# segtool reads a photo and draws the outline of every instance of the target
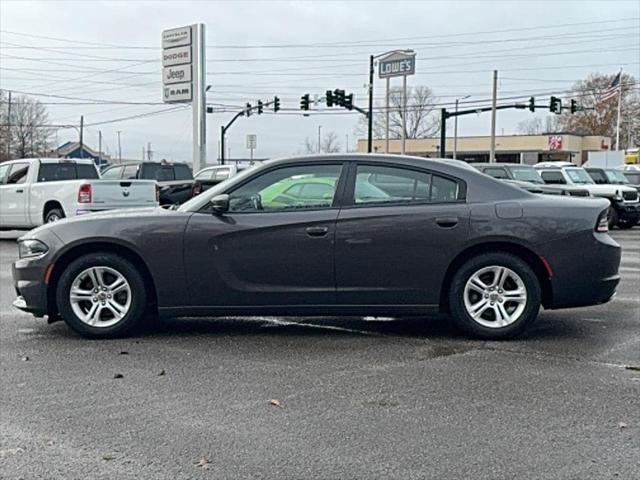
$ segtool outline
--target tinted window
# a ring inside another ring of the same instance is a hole
[[[359,165],[357,169],[354,199],[356,204],[386,202],[425,202],[429,200],[429,196],[432,174],[394,167]]]
[[[172,181],[175,179],[174,168],[170,165],[162,165],[158,163],[148,163],[141,166],[141,173],[140,178],[156,180],[157,181]]]
[[[77,177],[76,171],[74,163],[48,163],[46,164],[41,164],[38,173],[38,182],[60,181],[76,179]]]
[[[597,184],[608,184],[607,179],[605,175],[602,171],[598,170],[587,170],[587,171],[590,176],[595,182]]]
[[[493,178],[500,179],[507,179],[509,178],[505,169],[503,168],[489,167],[491,168],[485,168],[483,171],[484,173],[493,177]]]
[[[454,202],[458,199],[459,185],[456,181],[443,177],[437,175],[433,175],[432,182],[430,200],[433,202]]]
[[[174,176],[176,180],[189,180],[193,179],[192,172],[190,168],[186,165],[175,165],[173,166],[174,170]]]
[[[546,184],[567,184],[561,171],[542,171],[541,175]]]
[[[121,174],[123,167],[119,166],[117,167],[113,167],[106,170],[102,173],[101,178],[104,179],[119,179],[121,178]]]
[[[9,164],[0,164],[0,184],[4,183],[4,180],[8,172],[11,165]]]
[[[280,168],[264,174],[252,180],[230,193],[230,211],[237,212],[276,211],[295,209],[307,209],[328,208],[332,205],[336,187],[341,171],[341,165],[309,165]],[[311,196],[305,196],[302,192],[310,183],[323,185],[319,187],[314,186],[310,190]],[[298,196],[287,194],[291,191],[298,193]],[[293,188],[299,185],[303,185],[298,188]]]
[[[77,179],[98,179],[99,177],[98,173],[94,165],[86,164],[76,164]]]
[[[137,175],[138,167],[138,165],[128,165],[126,166],[125,166],[122,174],[122,178],[125,179],[136,179]]]
[[[29,163],[15,163],[11,166],[6,183],[9,184],[18,184],[25,183],[29,166]]]

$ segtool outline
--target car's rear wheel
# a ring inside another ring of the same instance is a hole
[[[109,338],[123,336],[139,323],[144,313],[147,299],[143,277],[132,263],[120,256],[108,253],[99,253],[80,257],[69,265],[62,274],[57,287],[56,298],[59,311],[64,320],[74,331],[83,336],[91,338]]]
[[[62,209],[56,208],[52,208],[54,209],[49,210],[45,216],[45,223],[52,223],[60,220],[66,217]]]
[[[467,333],[477,337],[492,339],[510,338],[519,334],[537,318],[541,302],[541,290],[537,276],[526,262],[512,254],[495,252],[477,256],[469,260],[454,274],[449,295],[449,303],[453,319],[457,325]]]
[[[619,216],[616,210],[612,207],[609,208],[608,219],[608,225],[609,229],[612,229],[619,224]]]

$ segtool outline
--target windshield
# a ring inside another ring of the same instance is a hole
[[[540,184],[544,184],[543,180],[539,173],[533,167],[525,166],[519,166],[517,167],[512,167],[511,170],[514,179],[521,181],[526,181],[531,183]]]
[[[585,170],[581,168],[567,168],[566,171],[567,174],[573,183],[578,184],[594,184],[593,180]]]
[[[198,210],[212,198],[217,195],[223,193],[230,181],[242,180],[253,173],[255,169],[259,168],[263,164],[256,164],[243,170],[236,175],[225,180],[217,184],[209,189],[204,193],[196,196],[181,205],[177,210],[185,212]]]
[[[610,169],[606,169],[605,173],[609,182],[611,183],[622,184],[629,183],[627,179],[621,171]]]

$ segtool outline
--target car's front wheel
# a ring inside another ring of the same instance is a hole
[[[108,252],[82,256],[68,265],[62,274],[57,286],[56,297],[59,312],[67,325],[80,335],[91,338],[109,338],[123,336],[138,324],[144,313],[147,301],[143,277],[132,263],[119,256]]]
[[[526,262],[512,254],[495,252],[477,256],[466,262],[454,275],[449,294],[449,302],[451,313],[456,324],[466,332],[477,337],[492,339],[510,338],[519,334],[537,318],[541,302],[541,290],[537,276]]]

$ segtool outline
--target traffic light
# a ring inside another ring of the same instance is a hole
[[[353,109],[353,93],[350,94],[345,96],[344,97],[343,105],[346,109],[351,110]]]
[[[332,107],[336,102],[334,98],[333,92],[331,90],[327,90],[326,93],[326,103],[327,107]]]
[[[250,103],[246,103],[246,108],[245,113],[246,111],[246,115],[248,118],[251,114],[252,105]]]
[[[310,94],[306,94],[301,97],[300,105],[300,109],[306,111],[308,111],[310,107]]]
[[[572,115],[578,111],[578,105],[576,100],[572,99],[570,105],[570,111]]]
[[[345,103],[345,91],[340,89],[335,89],[333,92],[335,99],[335,103],[340,106],[344,107]]]
[[[258,100],[257,103],[257,112],[258,114],[262,114],[263,112],[263,102],[260,100]]]
[[[553,96],[551,96],[550,101],[550,106],[549,108],[552,113],[560,114],[562,110],[562,103],[560,98]]]
[[[535,112],[535,97],[530,97],[529,102],[528,108],[531,112]]]
[[[274,113],[277,113],[280,109],[280,99],[276,96],[275,95],[273,103],[273,107]]]

